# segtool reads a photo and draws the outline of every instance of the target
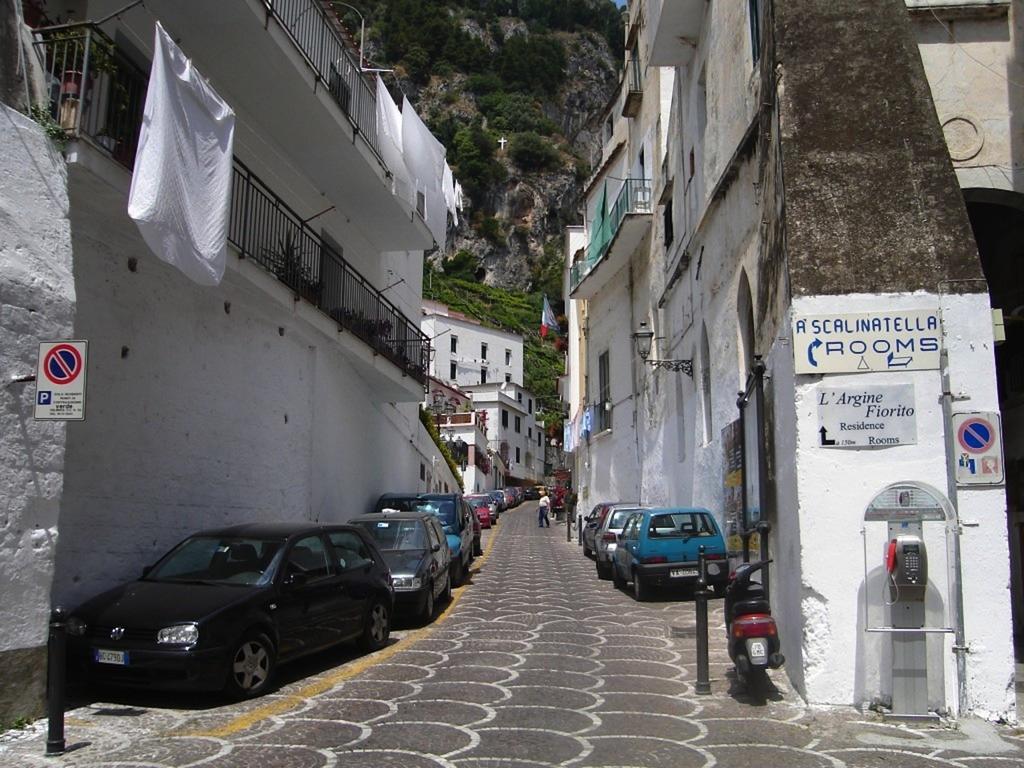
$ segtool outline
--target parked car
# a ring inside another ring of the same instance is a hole
[[[494,503],[489,496],[481,494],[475,494],[464,497],[479,518],[482,528],[489,529],[497,520],[497,516]]]
[[[390,570],[395,597],[395,612],[409,612],[424,621],[429,621],[434,615],[436,601],[451,599],[451,579],[450,575],[451,553],[446,537],[436,516],[419,512],[364,514],[352,519],[350,524],[363,528],[374,540]]]
[[[504,492],[499,489],[495,489],[488,492],[492,499],[494,500],[499,517],[507,508],[505,502]]]
[[[524,489],[523,492],[523,500],[538,500],[540,496],[538,489],[535,485]]]
[[[324,526],[296,523],[254,523],[195,533],[176,546],[145,571],[142,578],[105,591],[71,610],[67,622],[70,662],[96,682],[151,688],[225,690],[237,699],[258,696],[270,690],[278,664],[350,639],[367,652],[382,648],[388,641],[394,597],[386,561],[363,529],[348,525]]]
[[[645,600],[653,587],[693,587],[698,579],[698,561],[699,547],[704,545],[707,562],[708,582],[719,594],[723,594],[728,582],[728,565],[725,542],[717,522],[709,510],[698,508],[658,508],[632,512],[619,537],[619,542],[614,554],[612,575],[615,586],[622,588],[631,580],[635,599],[639,601]]]
[[[468,573],[475,551],[475,537],[473,521],[477,518],[464,499],[463,495],[458,493],[450,494],[420,494],[420,503],[416,506],[417,511],[431,512],[438,517],[452,552],[452,562],[451,569],[453,586],[460,586]]]
[[[597,564],[597,571],[599,578],[606,579],[610,578],[611,572],[610,557],[615,548],[615,535],[621,530],[629,514],[614,515],[614,521],[610,517],[610,513],[615,510],[625,510],[630,512],[641,507],[638,502],[623,502],[599,502],[584,519],[582,538],[583,554],[588,557],[593,556]]]
[[[503,489],[504,499],[505,506],[506,510],[514,508],[516,504],[515,501],[515,493],[510,487]]]

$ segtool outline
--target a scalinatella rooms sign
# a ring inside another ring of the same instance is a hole
[[[793,318],[793,342],[795,369],[796,374],[855,373],[938,369],[940,364],[941,334],[941,320],[937,309],[889,310],[875,312],[802,315],[796,313]]]

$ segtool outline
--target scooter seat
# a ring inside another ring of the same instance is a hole
[[[755,614],[770,614],[770,605],[768,601],[762,597],[754,597],[735,602],[732,607],[730,620],[742,615]]]

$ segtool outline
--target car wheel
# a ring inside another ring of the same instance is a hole
[[[464,568],[460,560],[452,564],[450,574],[450,585],[453,587],[461,586],[463,576]]]
[[[613,562],[611,565],[611,575],[614,587],[618,589],[624,589],[626,585],[626,581],[619,573],[618,569]]]
[[[474,541],[474,556],[481,556],[483,553],[481,542],[479,539]]]
[[[584,557],[590,558],[593,554],[592,550],[584,544],[583,547],[583,553]]]
[[[378,598],[373,601],[366,617],[363,632],[358,642],[360,649],[365,652],[371,652],[381,649],[387,644],[390,633],[390,613],[386,604]]]
[[[435,609],[434,588],[434,584],[432,583],[427,585],[426,593],[421,614],[420,617],[424,623],[431,621],[433,617]]]
[[[227,679],[225,688],[230,696],[241,699],[256,697],[267,691],[276,667],[276,652],[273,644],[266,634],[256,631],[250,631],[237,643],[229,660]]]
[[[611,568],[606,564],[602,564],[600,560],[597,560],[595,564],[598,578],[601,580],[607,580],[611,578]]]
[[[637,602],[644,602],[649,598],[650,592],[650,587],[644,583],[637,573],[634,572],[632,581],[633,583],[633,593],[634,597]]]

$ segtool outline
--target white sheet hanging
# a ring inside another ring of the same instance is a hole
[[[403,101],[402,118],[403,154],[417,193],[424,195],[424,218],[429,229],[441,250],[445,249],[447,225],[447,208],[442,190],[442,181],[446,150],[424,124],[406,96]]]
[[[453,173],[447,162],[445,160],[442,181],[442,191],[448,211],[452,216],[456,227],[458,224],[458,210],[456,198],[456,191]]]
[[[382,158],[392,174],[392,193],[406,202],[413,208],[416,204],[416,197],[404,156],[402,130],[402,113],[393,100],[381,77],[377,74],[377,112],[378,142]]]
[[[232,173],[232,160],[235,117],[232,110],[211,87],[157,22],[155,31],[153,60],[128,205],[128,215],[135,220],[145,242],[159,258],[183,271],[191,280],[203,285],[219,285],[224,274]]]

